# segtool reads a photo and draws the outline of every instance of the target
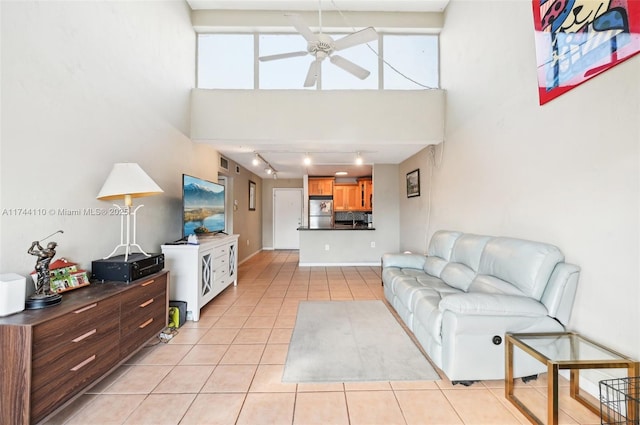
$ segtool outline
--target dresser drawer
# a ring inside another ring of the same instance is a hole
[[[157,322],[159,318],[164,319],[167,312],[166,307],[166,293],[162,293],[135,306],[129,311],[122,309],[121,331],[121,335],[127,335],[139,329],[143,329],[146,323],[150,320]],[[166,320],[159,320],[164,324]]]
[[[57,408],[117,364],[119,360],[119,352],[113,348],[118,346],[119,332],[118,326],[110,326],[108,332],[103,334],[83,350],[71,353],[65,359],[59,359],[57,364],[40,365],[38,371],[34,371],[31,392],[31,412],[32,422],[37,422]]]
[[[59,381],[64,380],[71,369],[92,355],[98,353],[102,348],[117,345],[119,334],[119,316],[110,315],[95,323],[95,327],[82,334],[78,332],[76,338],[56,347],[52,350],[48,350],[45,354],[33,359],[32,368],[32,388],[37,389],[52,381]]]
[[[151,299],[157,297],[162,294],[166,294],[167,286],[166,274],[158,278],[154,279],[145,280],[140,284],[128,291],[122,298],[121,310],[124,314],[128,314],[128,312],[134,311],[137,307]]]
[[[150,339],[158,334],[166,325],[168,319],[166,305],[156,302],[153,307],[145,312],[145,316],[131,315],[127,318],[123,319],[120,340],[120,354],[121,358],[125,358],[140,347]]]
[[[116,296],[102,301],[92,303],[78,308],[72,312],[35,326],[33,330],[33,359],[35,360],[51,351],[56,350],[60,347],[68,345],[78,338],[96,328],[98,324],[109,321],[119,322],[119,309],[120,303]]]

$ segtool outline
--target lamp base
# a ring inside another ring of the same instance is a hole
[[[34,294],[29,297],[25,302],[25,309],[39,309],[53,306],[61,303],[62,299],[62,295],[58,294]]]

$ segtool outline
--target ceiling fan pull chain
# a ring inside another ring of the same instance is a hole
[[[321,1],[323,0],[320,0],[318,1],[319,5],[319,33],[322,33],[322,8]]]

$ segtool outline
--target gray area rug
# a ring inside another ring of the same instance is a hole
[[[319,383],[326,382],[431,380],[439,380],[440,377],[382,301],[375,301],[301,301],[299,307],[285,366],[282,381],[287,382]]]

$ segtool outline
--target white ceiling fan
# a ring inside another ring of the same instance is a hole
[[[379,36],[373,27],[368,27],[362,30],[350,34],[342,38],[335,40],[329,35],[322,33],[322,11],[320,6],[319,11],[319,33],[314,33],[307,24],[303,21],[299,15],[291,14],[286,15],[289,19],[294,27],[304,38],[308,42],[307,51],[299,51],[259,57],[259,61],[268,61],[303,56],[309,54],[314,56],[315,60],[311,63],[304,83],[304,87],[310,87],[315,85],[319,74],[322,61],[328,57],[330,62],[355,76],[360,79],[366,79],[370,74],[370,72],[349,60],[341,56],[333,53],[354,46],[376,40]]]

